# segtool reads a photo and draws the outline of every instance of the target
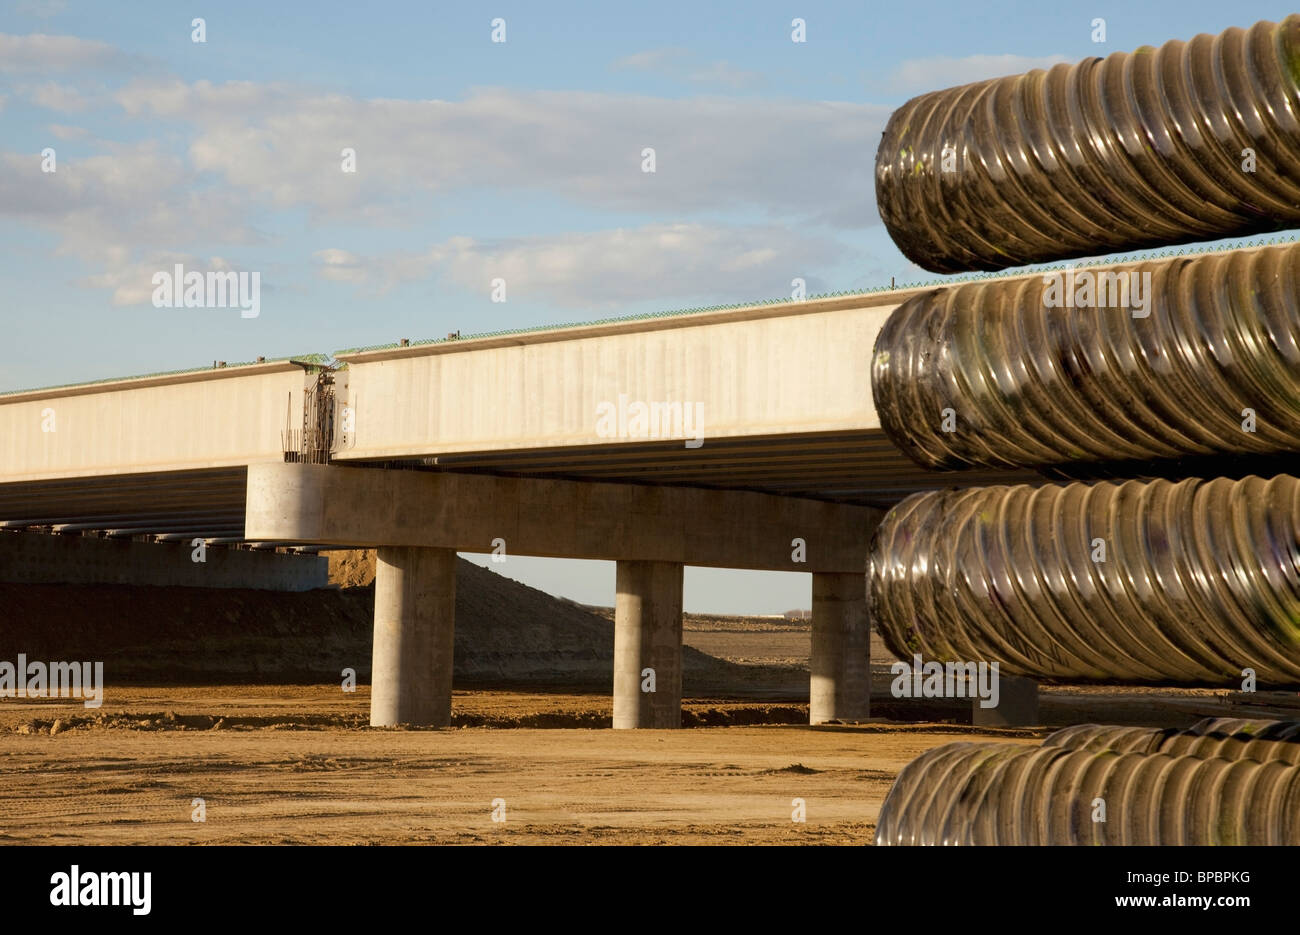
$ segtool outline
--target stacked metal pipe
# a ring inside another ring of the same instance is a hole
[[[1057,730],[1044,740],[1044,745],[1076,750],[1150,754],[1161,753],[1173,756],[1191,755],[1202,758],[1273,760],[1300,766],[1300,722],[1222,718],[1206,718],[1186,730],[1159,728],[1081,724]]]
[[[932,290],[898,306],[878,337],[871,366],[874,402],[886,435],[918,464],[931,469],[1034,468],[1060,476],[1115,476],[1117,482],[1007,486],[914,494],[887,514],[873,539],[869,597],[873,619],[894,654],[946,662],[998,662],[1003,673],[1041,678],[1240,687],[1300,687],[1300,469],[1217,468],[1230,458],[1283,459],[1300,451],[1300,244],[1104,266],[1062,268]],[[1300,226],[1300,15],[1269,23],[922,95],[891,116],[876,161],[878,206],[894,242],[914,263],[938,272],[987,270]],[[1197,733],[1082,726],[1058,734],[1039,747],[958,743],[926,753],[902,772],[881,814],[878,843],[1300,843],[1300,728],[1266,727],[1250,735],[1222,726]],[[1209,465],[1238,479],[1193,476]],[[1101,799],[1110,805],[1106,822],[1089,811]]]
[[[1283,20],[1151,47],[921,95],[899,108],[886,125],[876,160],[877,203],[891,237],[909,259],[933,272],[985,270],[1300,226],[1300,14]]]
[[[1287,475],[1271,478],[1225,479],[971,488],[912,496],[887,513],[875,534],[869,582],[870,612],[884,641],[898,657],[998,662],[1004,674],[1087,681],[1239,686],[1246,668],[1253,670],[1259,687],[1279,688],[1300,685],[1300,479]]]
[[[1059,465],[1083,461],[1135,461],[1201,455],[1269,454],[1300,450],[1300,244],[1138,264],[1121,268],[1085,269],[938,289],[903,303],[889,318],[875,344],[872,371],[873,394],[882,427],[893,443],[921,466],[937,470]],[[1080,309],[1044,304],[1044,291],[1056,283],[1072,297],[1087,278],[1087,285],[1117,304]],[[952,422],[945,424],[944,409],[952,409]],[[1147,308],[1134,307],[1135,291]]]
[[[878,336],[872,363],[873,399],[885,433],[918,464],[932,469],[999,468],[1064,469],[1090,463],[1122,475],[1125,465],[1173,464],[1192,457],[1280,456],[1300,451],[1300,245],[968,283],[916,296],[896,309]],[[1238,686],[1253,672],[1261,687],[1300,687],[1300,479],[1285,474],[1277,477],[1003,487],[917,494],[888,513],[873,542],[870,599],[873,617],[892,652],[951,661],[997,661],[1004,672],[1035,678]],[[876,160],[881,213],[900,248],[935,269],[978,269],[992,258],[1025,262],[1300,222],[1300,15],[1183,43],[942,91],[910,101],[892,117]],[[1247,173],[1222,160],[1228,146],[1267,152],[1268,172]],[[1088,198],[1107,211],[1100,226],[1081,224],[1076,209]]]
[[[1182,732],[1085,725],[1058,732],[1036,747],[999,743],[951,743],[926,752],[903,769],[882,806],[875,837],[876,845],[1257,845],[1300,844],[1300,724],[1290,722],[1254,723],[1208,721]]]

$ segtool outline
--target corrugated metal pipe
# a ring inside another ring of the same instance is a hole
[[[872,368],[873,402],[885,433],[909,457],[926,468],[1039,467],[1087,461],[1136,461],[1185,457],[1300,451],[1300,246],[1296,245],[1113,267],[1055,271],[1027,278],[961,285],[911,298],[893,312],[876,339]],[[1063,306],[1066,296],[1104,304]]]
[[[1300,845],[1300,768],[1288,760],[1293,743],[1272,741],[1280,749],[1257,758],[1130,752],[1087,746],[1075,748],[1050,742],[1038,747],[996,743],[953,743],[929,750],[903,768],[882,806],[875,836],[876,845]]]
[[[1057,746],[1068,749],[1098,752],[1107,750],[1119,753],[1163,754],[1173,756],[1193,756],[1204,758],[1274,760],[1292,765],[1300,765],[1300,722],[1225,718],[1206,718],[1187,729],[1080,724],[1058,730],[1044,740],[1044,746]]]
[[[887,646],[901,659],[920,656],[940,662],[999,662],[999,673],[1053,679],[1239,687],[1252,669],[1259,687],[1300,687],[1300,478],[1286,475],[1270,478],[1222,479],[975,488],[915,494],[891,509],[872,539],[869,585],[870,612]]]
[[[1290,15],[1279,24],[1268,22],[1165,44],[924,94],[905,103],[888,120],[876,158],[877,207],[893,240],[910,260],[934,272],[987,270],[1125,250],[1279,230],[1300,224],[1300,15]]]

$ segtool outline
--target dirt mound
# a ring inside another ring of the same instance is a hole
[[[107,585],[0,585],[0,658],[15,661],[19,652],[34,660],[103,660],[109,683],[206,684],[273,681],[307,683],[338,681],[344,668],[354,668],[361,683],[369,682],[374,593],[372,587],[344,587],[296,593],[247,590]],[[612,691],[613,630],[612,623],[572,602],[561,600],[460,559],[457,568],[455,672],[458,683],[561,685]],[[684,665],[692,687],[701,691],[731,682],[738,667],[686,647]],[[374,582],[374,551],[331,554],[331,576],[339,582]]]
[[[330,585],[342,588],[367,587],[373,585],[376,574],[376,550],[336,550],[323,553],[328,559],[328,580]]]
[[[0,584],[0,659],[14,660],[21,651],[31,660],[104,661],[105,679],[110,683],[202,684],[272,680],[291,682],[336,680],[345,666],[369,670],[369,640],[373,594],[363,590],[290,592],[116,585],[32,585]]]

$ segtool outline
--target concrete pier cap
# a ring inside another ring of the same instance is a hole
[[[870,537],[884,513],[871,507],[744,491],[285,463],[250,465],[246,510],[247,536],[262,540],[378,548],[371,724],[379,727],[402,723],[441,727],[450,724],[455,552],[487,552],[495,540],[503,540],[510,554],[617,561],[615,628],[614,727],[618,728],[681,726],[683,573],[684,565],[813,573],[813,641],[810,688],[811,722],[865,719],[869,710],[869,624],[866,601],[866,570]]]

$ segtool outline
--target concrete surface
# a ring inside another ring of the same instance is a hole
[[[237,466],[258,461],[283,459],[282,434],[286,427],[302,429],[304,387],[312,380],[301,368],[286,361],[0,395],[0,482]]]
[[[616,571],[613,725],[616,729],[643,728],[676,728],[681,727],[683,606],[683,566],[675,562],[618,561]]]
[[[862,721],[870,717],[870,623],[867,610],[865,574],[834,574],[814,573],[812,585],[812,630],[810,668],[810,723],[814,725],[830,721]]]
[[[371,677],[372,681],[370,726],[410,725],[444,727],[451,723],[456,567],[456,554],[449,549],[381,548],[378,552],[375,599],[375,618]]]
[[[882,513],[872,508],[747,492],[372,469],[281,463],[249,466],[246,533],[252,539],[374,547],[387,545],[447,548],[463,552],[491,553],[494,540],[503,539],[507,554],[574,558],[667,561],[690,565],[772,570],[864,573],[870,536]],[[806,561],[796,562],[794,539],[804,539]]]
[[[1035,726],[1041,723],[1039,708],[1039,690],[1037,681],[1026,678],[999,675],[999,704],[995,707],[983,708],[978,697],[972,703],[972,724],[981,727],[1016,727]]]
[[[355,440],[338,458],[388,458],[500,449],[607,444],[617,440],[601,434],[597,411],[603,403],[672,401],[702,404],[705,449],[710,439],[867,430],[880,427],[873,407],[869,364],[875,337],[898,301],[890,294],[780,304],[705,314],[408,347],[339,354],[349,365],[350,392],[355,414]]]

